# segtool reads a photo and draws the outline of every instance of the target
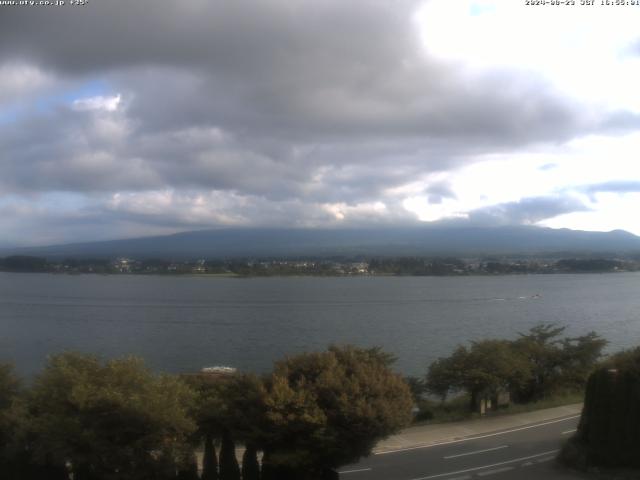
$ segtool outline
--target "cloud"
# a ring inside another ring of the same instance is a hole
[[[442,181],[430,184],[425,190],[424,193],[427,194],[428,202],[431,204],[440,204],[446,199],[456,199],[457,196],[449,183]]]
[[[610,113],[610,114],[603,122],[602,129],[606,131],[623,132],[635,131],[640,130],[640,114],[636,112],[632,112],[623,110],[618,110]]]
[[[267,1],[252,6],[229,0],[212,3],[199,1],[159,8],[151,0],[141,0],[134,9],[127,1],[98,2],[84,12],[41,12],[36,9],[12,9],[0,21],[0,29],[3,33],[0,56],[13,55],[45,66],[61,75],[74,76],[97,74],[111,75],[118,88],[135,96],[130,113],[145,128],[181,128],[206,122],[260,137],[275,137],[283,141],[305,141],[318,138],[426,137],[467,139],[482,143],[525,143],[536,140],[568,138],[576,128],[583,128],[579,108],[557,96],[541,77],[505,72],[491,72],[473,77],[471,84],[459,68],[425,57],[412,16],[419,1],[375,2],[356,0],[351,2]],[[45,41],[53,35],[57,42]],[[80,23],[85,34],[77,32]]]
[[[468,213],[468,222],[485,225],[516,225],[521,224],[530,225],[562,215],[575,212],[589,211],[588,207],[576,198],[564,196],[527,197],[519,201],[502,203],[474,210]]]
[[[402,224],[416,222],[416,215],[403,208],[405,186],[416,184],[432,206],[459,198],[450,183],[430,180],[433,175],[456,171],[492,153],[515,154],[549,144],[556,145],[592,132],[636,130],[640,125],[634,113],[604,111],[563,96],[543,74],[501,67],[471,71],[461,64],[434,56],[426,49],[414,15],[423,2],[408,0],[343,1],[271,0],[249,3],[233,0],[176,2],[159,5],[153,0],[113,0],[75,9],[4,9],[0,18],[0,106],[20,104],[20,114],[1,114],[0,195],[21,195],[25,204],[37,205],[32,196],[62,192],[83,197],[92,207],[77,208],[79,222],[109,222],[117,232],[205,227],[217,225],[267,225]],[[553,207],[539,199],[536,211],[533,199],[474,212],[474,220],[532,222]],[[44,229],[55,229],[55,223],[44,222],[37,209],[19,213]],[[69,211],[61,217],[48,210],[63,226],[74,219]],[[556,210],[571,207],[555,199]],[[98,80],[101,88],[86,88]],[[491,16],[492,9],[475,12]]]
[[[0,65],[0,108],[16,102],[17,98],[29,97],[51,85],[54,81],[52,76],[41,69],[32,64],[21,62],[7,62]]]
[[[542,171],[547,171],[552,170],[559,167],[558,166],[558,165],[554,163],[547,163],[539,167],[539,170]]]
[[[640,192],[640,180],[619,180],[615,181],[611,181],[584,186],[578,189],[592,196],[598,193],[617,193],[621,194],[628,193],[635,193]]]
[[[339,112],[342,102],[334,103],[334,119],[324,122],[316,109],[310,109],[308,115],[286,115],[277,109],[261,114],[259,97],[250,106],[244,97],[233,98],[226,91],[224,102],[217,105],[215,99],[225,89],[209,91],[203,85],[208,82],[194,74],[162,69],[145,69],[116,74],[109,80],[123,93],[76,99],[69,104],[22,118],[0,131],[0,138],[8,155],[0,161],[6,174],[0,181],[13,190],[113,191],[195,187],[240,192],[274,198],[293,197],[319,201],[373,201],[383,190],[404,184],[419,175],[452,168],[469,159],[468,153],[482,150],[498,143],[524,141],[523,132],[506,110],[498,113],[496,105],[477,105],[478,113],[456,100],[452,112],[446,104],[439,106],[431,119],[424,113],[423,131],[400,116],[401,105],[389,106],[396,110],[387,118],[378,118],[378,126],[362,113],[362,120],[354,119],[352,111]],[[479,112],[503,123],[493,133]],[[541,131],[553,123],[551,112],[538,121]],[[35,140],[30,132],[40,132]],[[463,120],[457,125],[456,114]]]
[[[121,95],[118,94],[110,97],[104,96],[99,96],[77,99],[73,101],[72,105],[73,109],[79,111],[102,110],[108,112],[113,112],[117,110],[121,100]]]

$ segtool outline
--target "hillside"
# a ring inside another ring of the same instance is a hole
[[[523,226],[490,228],[468,227],[447,227],[342,229],[227,229],[185,232],[172,235],[27,248],[4,249],[0,255],[22,254],[44,256],[50,258],[73,257],[102,257],[169,258],[177,259],[245,257],[347,256],[368,255],[384,256],[419,255],[496,255],[523,254],[527,255],[560,253],[601,254],[640,253],[640,238],[625,231],[593,232]]]

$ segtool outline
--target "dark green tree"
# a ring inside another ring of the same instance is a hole
[[[425,384],[427,392],[440,398],[443,404],[449,394],[457,392],[464,388],[464,384],[462,375],[466,367],[467,359],[469,353],[466,347],[462,346],[458,346],[451,356],[439,358],[430,365],[425,380]]]
[[[588,334],[573,338],[566,338],[561,341],[562,357],[560,377],[560,383],[566,388],[575,390],[584,388],[590,374],[602,356],[602,351],[608,342],[594,332],[589,332]]]
[[[229,430],[225,429],[222,435],[222,439],[220,455],[220,480],[240,480],[240,470],[236,456],[235,448],[235,444]]]
[[[531,374],[527,381],[513,391],[515,399],[520,402],[527,402],[537,400],[561,390],[572,390],[584,388],[589,374],[595,367],[607,342],[594,332],[576,338],[558,338],[567,328],[553,324],[540,324],[530,329],[527,334],[520,334],[520,338],[514,342],[515,348],[525,356],[531,367]]]
[[[68,480],[68,473],[63,462],[55,462],[51,456],[36,457],[33,453],[34,447],[34,440],[28,430],[28,413],[24,400],[24,392],[20,386],[20,382],[14,374],[10,365],[1,364],[0,370],[0,477],[9,480],[39,480],[43,478],[54,480]]]
[[[203,462],[202,480],[218,480],[218,464],[216,452],[212,434],[210,433],[205,434]]]
[[[444,400],[450,392],[464,391],[470,395],[470,407],[472,411],[478,408],[480,400],[487,399],[495,400],[499,393],[511,391],[526,382],[530,374],[530,367],[525,359],[511,342],[503,340],[485,340],[477,342],[473,342],[469,348],[459,345],[450,357],[440,358],[430,366],[427,376],[427,387],[430,393],[439,395]]]
[[[470,395],[470,405],[472,409],[477,408],[480,399],[490,399],[495,402],[498,393],[513,391],[527,381],[530,376],[530,366],[522,355],[511,342],[502,340],[485,340],[477,342],[472,342],[462,374],[462,386]]]
[[[148,371],[137,358],[125,358],[104,363],[92,356],[75,353],[65,353],[51,358],[43,373],[37,377],[28,399],[30,431],[35,438],[36,451],[41,458],[50,458],[56,464],[70,462],[76,478],[96,480],[112,478],[138,480],[148,478],[151,472],[157,472],[162,457],[164,464],[178,464],[180,456],[189,447],[187,440],[196,427],[186,413],[196,394],[178,379],[170,376],[157,376]]]
[[[187,377],[188,382],[198,393],[196,405],[192,414],[197,422],[199,435],[206,440],[207,436],[223,440],[223,446],[236,441],[246,444],[257,445],[257,439],[261,438],[265,416],[263,402],[264,390],[262,382],[258,377],[249,374],[215,375],[202,374]],[[219,471],[219,478],[224,478],[223,475],[234,475],[234,471],[239,468],[235,459],[235,454],[232,459],[228,449],[220,452]],[[210,457],[215,462],[215,450]],[[216,469],[207,469],[207,475]],[[225,467],[223,467],[223,456],[225,456]],[[225,444],[224,439],[225,434],[227,439]],[[205,448],[206,453],[210,448]],[[235,461],[235,467],[231,465]]]
[[[31,457],[26,450],[27,441],[23,434],[22,428],[24,427],[25,412],[20,400],[20,382],[14,374],[12,366],[8,364],[0,364],[0,477],[12,479],[27,478],[34,478],[30,471],[35,468]]]
[[[526,357],[531,367],[531,375],[526,383],[514,391],[515,399],[520,402],[526,402],[538,400],[552,392],[557,388],[560,371],[563,363],[566,359],[562,352],[561,341],[558,337],[563,333],[566,327],[549,324],[540,324],[530,329],[528,333],[520,334],[520,338],[515,341],[516,348]]]
[[[412,376],[408,376],[404,379],[409,387],[413,397],[415,404],[421,401],[423,395],[427,390],[425,382],[422,378]]]
[[[561,457],[575,466],[584,467],[602,466],[607,467],[640,468],[640,347],[614,356],[604,366],[591,374],[587,384],[584,406],[576,435],[564,446]]]
[[[13,438],[16,433],[16,425],[13,416],[15,404],[18,399],[19,385],[19,381],[13,373],[11,365],[5,364],[0,364],[0,466],[5,464],[8,459],[10,447]]]
[[[584,388],[589,373],[593,370],[602,354],[606,341],[593,332],[574,338],[559,338],[566,328],[551,324],[542,324],[534,327],[514,341],[500,340],[485,340],[471,343],[470,347],[460,346],[448,357],[440,358],[431,364],[426,375],[426,387],[428,392],[445,400],[448,394],[463,391],[471,396],[470,406],[475,410],[480,398],[494,398],[500,391],[508,391],[515,401],[524,403],[536,400],[563,390],[574,391]]]
[[[47,262],[45,258],[29,256],[17,255],[15,256],[10,256],[3,259],[2,266],[6,271],[23,272],[43,272],[47,270]]]
[[[177,475],[177,480],[199,480],[198,470],[198,466],[196,457],[192,452],[184,455],[181,460]]]
[[[265,401],[267,423],[262,443],[265,456],[263,460],[263,478],[320,479],[329,470],[354,461],[370,453],[377,441],[399,430],[410,422],[413,401],[409,387],[400,376],[392,372],[389,366],[394,358],[378,349],[363,349],[350,346],[342,347],[332,346],[326,352],[302,354],[277,363],[267,386]]]
[[[252,444],[247,444],[245,450],[242,460],[242,480],[260,480],[260,466],[257,457],[257,448]]]

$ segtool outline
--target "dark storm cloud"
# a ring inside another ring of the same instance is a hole
[[[81,223],[93,215],[118,223],[176,228],[217,224],[318,224],[334,222],[340,215],[327,210],[325,203],[343,203],[347,222],[416,221],[386,192],[430,174],[458,168],[487,152],[514,151],[533,143],[562,141],[603,128],[637,128],[636,118],[622,112],[613,117],[595,120],[578,105],[560,97],[540,78],[504,70],[469,77],[459,67],[427,57],[410,17],[419,2],[408,0],[362,0],[336,1],[273,0],[257,2],[234,0],[174,2],[103,0],[78,8],[3,8],[0,14],[0,91],[5,83],[11,95],[0,94],[0,103],[11,104],[17,95],[29,104],[0,129],[0,193],[78,192],[97,203],[77,219]],[[99,95],[122,97],[117,110],[74,108],[68,93],[98,78],[105,85]],[[536,217],[534,205],[524,201],[474,213],[475,218],[506,218],[526,222]],[[446,184],[434,184],[425,192],[432,204],[455,196]],[[57,90],[67,90],[67,95],[40,108],[34,105]],[[383,214],[362,205],[383,199]],[[145,195],[149,192],[174,192],[168,198]],[[117,203],[108,200],[119,191],[125,193]],[[28,90],[19,82],[31,78]]]
[[[333,0],[318,2],[291,0],[276,0],[257,2],[238,0],[167,2],[161,5],[152,0],[140,0],[134,4],[124,0],[95,1],[91,7],[82,9],[4,9],[0,25],[3,33],[2,54],[31,58],[65,72],[82,73],[141,65],[169,65],[188,68],[196,65],[216,71],[216,75],[241,77],[257,71],[276,72],[303,57],[308,58],[309,71],[299,71],[292,84],[320,73],[324,78],[343,73],[324,71],[320,60],[340,62],[358,55],[363,63],[394,58],[411,33],[406,29],[407,15],[418,2],[405,0],[340,2]],[[383,48],[376,50],[368,49],[372,43]],[[397,35],[394,42],[388,42],[390,35]]]
[[[125,216],[113,215],[107,210],[94,206],[84,207],[72,212],[68,211],[60,211],[54,208],[34,207],[30,205],[13,204],[0,206],[0,213],[2,217],[3,235],[0,239],[0,247],[41,245],[73,242],[83,240],[103,240],[175,233],[178,229],[174,225],[170,226],[135,222]]]
[[[564,214],[582,211],[589,211],[588,207],[578,200],[570,197],[562,196],[546,196],[542,197],[529,197],[516,202],[509,202],[482,208],[474,210],[469,213],[469,222],[485,225],[505,225],[532,224]]]
[[[253,136],[274,136],[290,141],[309,141],[309,137],[324,139],[362,135],[475,138],[479,142],[526,142],[532,139],[568,138],[579,120],[573,106],[560,100],[535,79],[499,73],[476,78],[471,86],[453,69],[424,58],[410,15],[417,2],[403,1],[362,1],[340,2],[277,1],[263,2],[224,1],[214,2],[194,1],[163,4],[161,9],[155,1],[141,0],[134,4],[117,0],[97,3],[85,9],[11,9],[0,20],[0,56],[32,60],[65,76],[120,72],[113,78],[116,88],[130,89],[136,97],[129,110],[133,118],[142,120],[140,127],[153,129],[176,128],[207,122]]]
[[[0,160],[6,174],[0,181],[16,189],[88,191],[103,190],[144,190],[168,187],[195,187],[230,190],[276,197],[304,197],[347,201],[368,200],[385,188],[401,185],[425,173],[450,169],[463,163],[469,155],[501,144],[505,147],[534,129],[521,129],[516,118],[492,105],[478,106],[474,114],[472,101],[464,109],[461,101],[451,98],[455,108],[447,118],[448,105],[427,105],[423,121],[401,118],[402,104],[390,105],[390,117],[352,119],[353,112],[340,113],[341,102],[334,104],[333,120],[322,122],[313,108],[307,115],[287,115],[277,111],[262,114],[263,120],[248,117],[259,115],[260,101],[257,97],[253,103],[242,97],[234,98],[223,89],[208,91],[206,78],[162,68],[130,71],[109,77],[115,92],[121,93],[123,107],[119,112],[80,112],[68,107],[26,116],[0,131],[0,138],[8,155]],[[537,139],[551,122],[551,114],[540,119],[540,132],[532,136]],[[215,96],[225,97],[226,105],[215,105]],[[491,115],[494,125],[484,119],[484,115]],[[425,92],[427,104],[432,93]],[[434,109],[433,119],[426,113]]]

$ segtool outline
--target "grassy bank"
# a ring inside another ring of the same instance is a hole
[[[424,399],[420,402],[418,406],[420,410],[416,417],[414,424],[419,425],[441,423],[468,420],[482,417],[479,413],[469,412],[469,406],[470,398],[466,395],[462,395],[443,403],[436,401]],[[561,406],[574,404],[583,402],[584,396],[584,392],[569,392],[552,396],[539,401],[525,404],[512,404],[508,406],[502,407],[489,413],[485,416],[496,416],[508,414],[524,413],[539,410]]]

